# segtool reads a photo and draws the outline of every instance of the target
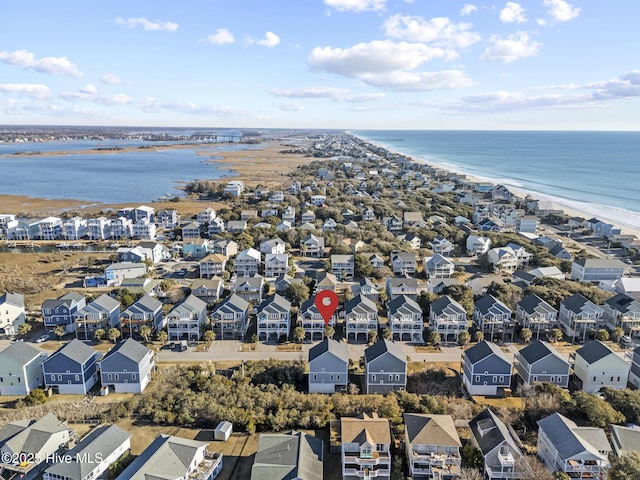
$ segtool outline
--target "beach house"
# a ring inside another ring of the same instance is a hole
[[[348,375],[349,359],[349,354],[347,346],[345,343],[325,337],[321,342],[315,345],[309,350],[308,359],[309,364],[308,387],[309,393],[328,393],[345,392],[349,381]]]
[[[98,380],[97,361],[102,354],[79,340],[74,339],[63,345],[42,363],[45,387],[53,389],[55,393],[64,394],[77,394],[86,395]]]
[[[99,361],[98,366],[102,388],[104,392],[123,393],[142,393],[148,384],[155,369],[154,352],[132,338],[128,338],[119,342]]]
[[[365,386],[365,393],[370,394],[386,394],[392,391],[403,390],[406,388],[407,374],[407,356],[398,343],[384,339],[381,339],[364,350]]]
[[[42,363],[47,357],[47,353],[38,350],[25,342],[14,342],[0,352],[0,396],[22,396],[26,395],[35,388],[41,387],[44,383],[42,368]]]
[[[505,391],[510,388],[511,380],[512,363],[495,343],[484,340],[463,351],[463,384],[470,395],[477,395],[500,396],[504,395]]]
[[[368,415],[363,413],[358,418],[340,417],[340,427],[342,478],[346,480],[359,480],[367,477],[382,480],[390,480],[391,466],[391,450],[392,439],[390,425],[388,420],[380,417],[375,413]]]
[[[557,350],[547,342],[537,340],[516,352],[514,358],[514,365],[521,382],[526,385],[533,385],[537,382],[541,383],[545,382],[554,384],[564,388],[568,387],[570,371],[571,366],[569,362],[558,354]]]
[[[588,393],[598,392],[601,388],[606,387],[622,390],[626,388],[630,370],[630,365],[620,356],[609,347],[598,340],[595,340],[578,349],[575,353],[570,355],[570,360],[573,360],[573,369],[575,377],[575,381],[582,390]]]

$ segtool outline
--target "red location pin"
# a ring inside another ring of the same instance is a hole
[[[334,292],[330,290],[322,290],[316,294],[314,304],[324,320],[326,326],[328,326],[332,316],[336,310],[339,304],[339,300],[338,295]]]

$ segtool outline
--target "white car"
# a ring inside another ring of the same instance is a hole
[[[49,340],[50,336],[48,334],[44,334],[37,338],[36,343],[42,343],[48,340]]]
[[[621,342],[626,345],[630,345],[632,343],[632,339],[630,336],[626,335],[621,338]]]

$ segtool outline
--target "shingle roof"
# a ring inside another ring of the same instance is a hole
[[[587,451],[596,456],[603,458],[596,449],[574,431],[579,427],[572,421],[558,413],[555,413],[537,422],[539,428],[543,430],[549,440],[555,447],[561,459],[566,460],[582,452]]]
[[[576,355],[581,356],[587,363],[591,364],[611,354],[615,355],[615,353],[608,347],[598,340],[596,340],[587,344],[580,348],[576,351]]]
[[[408,311],[416,313],[422,313],[422,310],[419,304],[406,295],[400,295],[391,300],[386,305],[389,316],[393,315],[396,312],[401,309],[404,311]]]
[[[438,299],[431,303],[430,308],[431,313],[437,316],[439,316],[445,313],[451,315],[466,314],[466,310],[455,300],[448,296],[445,296]]]
[[[545,342],[537,340],[518,351],[519,355],[526,360],[529,365],[530,365],[549,355],[554,355],[558,356],[557,352],[550,345]]]
[[[478,444],[480,450],[484,456],[491,451],[504,441],[507,442],[514,451],[519,452],[520,451],[509,430],[505,424],[488,408],[487,408],[469,422],[469,426]]]
[[[385,339],[381,339],[364,350],[365,363],[368,363],[384,354],[388,352],[400,360],[406,363],[407,356],[398,343]]]
[[[4,358],[10,358],[20,365],[25,365],[34,359],[40,356],[41,352],[35,348],[24,342],[14,342],[0,352],[0,363],[4,363]]]
[[[118,477],[118,480],[129,480],[172,479],[184,477],[193,461],[198,449],[206,447],[207,443],[171,436],[160,434],[154,440]]]
[[[490,313],[498,315],[512,314],[511,310],[503,303],[491,295],[487,294],[476,300],[474,304],[475,308],[479,310],[482,315]]]
[[[81,365],[94,356],[99,353],[95,350],[78,339],[74,339],[62,346],[48,358],[44,363],[48,362],[58,355],[63,355]]]
[[[518,302],[517,305],[519,306],[530,315],[541,311],[545,313],[552,312],[557,312],[554,308],[545,301],[536,295],[532,294],[527,296]]]
[[[132,338],[129,338],[120,342],[109,351],[102,359],[102,363],[117,353],[137,363],[141,361],[147,356],[150,351],[149,349]]]
[[[49,413],[38,420],[21,429],[5,442],[3,449],[16,453],[30,453],[39,454],[41,449],[50,439],[53,434],[68,430],[68,426],[60,421],[55,415]]]
[[[335,356],[346,363],[349,361],[349,354],[347,345],[345,343],[325,337],[320,343],[312,347],[309,351],[309,362],[328,352]]]
[[[375,413],[370,416],[363,413],[359,418],[353,418],[343,417],[340,419],[341,431],[341,443],[351,443],[356,442],[362,444],[366,438],[372,443],[391,444],[391,433],[388,419],[378,417]]]
[[[462,447],[461,443],[456,431],[454,421],[450,415],[432,415],[409,413],[405,413],[404,418],[405,430],[407,433],[410,444]]]
[[[470,360],[471,364],[474,364],[483,359],[493,354],[504,360],[507,363],[511,363],[499,347],[493,343],[484,340],[469,348],[464,352],[464,356]]]
[[[64,461],[53,465],[46,469],[47,473],[71,480],[81,480],[87,477],[96,467],[95,462],[91,459],[97,459],[99,454],[105,459],[118,449],[118,448],[132,436],[127,432],[116,425],[106,425],[97,427],[84,437],[68,454],[72,461]]]
[[[292,480],[296,479],[313,480],[323,480],[323,441],[314,437],[300,432],[291,432],[286,434],[262,434],[259,438],[258,450],[256,454],[251,473],[251,480]]]

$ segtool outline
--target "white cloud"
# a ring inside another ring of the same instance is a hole
[[[577,17],[580,14],[581,10],[580,8],[575,8],[565,0],[544,0],[544,4],[548,7],[546,12],[556,21],[561,22],[565,22]]]
[[[431,72],[394,72],[377,75],[367,75],[362,78],[369,85],[384,89],[408,92],[431,91],[445,89],[452,89],[471,86],[475,84],[464,72],[457,70],[447,70],[449,71]]]
[[[129,104],[133,102],[133,98],[127,95],[123,94],[116,94],[112,95],[109,95],[96,97],[95,102],[110,105],[118,105]]]
[[[468,16],[477,11],[478,10],[476,6],[472,4],[464,4],[461,10],[460,15],[463,16]]]
[[[323,87],[314,86],[300,89],[271,89],[269,93],[275,96],[291,98],[329,98],[337,102],[352,103],[362,103],[375,101],[385,97],[384,93],[374,93],[352,94],[350,90],[345,88]]]
[[[15,94],[39,99],[43,99],[51,97],[51,91],[46,85],[40,84],[17,84],[12,83],[8,84],[0,84],[0,92],[11,94]]]
[[[500,20],[504,23],[523,23],[527,22],[524,8],[520,4],[513,2],[507,2],[505,7],[501,10],[499,16]]]
[[[350,89],[326,87],[313,87],[310,87],[298,89],[271,89],[270,93],[275,96],[293,98],[334,98],[348,94]]]
[[[122,84],[123,82],[120,77],[114,74],[110,73],[105,73],[100,77],[100,81],[106,84],[113,85]]]
[[[163,31],[174,32],[179,28],[179,24],[169,21],[151,21],[143,17],[129,18],[126,19],[119,17],[115,20],[118,25],[124,25],[130,28],[134,28],[139,25],[142,26],[145,31]]]
[[[413,69],[424,63],[446,55],[445,50],[428,46],[420,43],[395,42],[390,40],[366,42],[345,49],[328,47],[317,47],[312,50],[308,58],[308,63],[312,69],[325,71],[345,76],[358,78],[368,74],[379,74],[389,72]]]
[[[210,105],[199,105],[189,102],[173,102],[156,99],[151,97],[135,100],[135,106],[145,113],[150,113],[173,112],[197,115],[213,115],[223,117],[229,117],[246,113],[233,107]]]
[[[303,111],[305,110],[304,106],[297,102],[288,102],[279,105],[278,108],[283,111]]]
[[[91,95],[93,95],[97,94],[97,89],[94,85],[90,84],[89,84],[84,87],[80,88],[80,92],[83,93]]]
[[[540,43],[530,40],[529,35],[525,32],[520,31],[510,35],[506,38],[499,35],[493,35],[491,38],[491,44],[480,57],[480,61],[487,61],[492,62],[497,61],[505,63],[509,63],[519,59],[537,55]]]
[[[57,75],[67,75],[78,78],[84,75],[80,72],[75,64],[71,62],[65,57],[45,57],[40,59],[36,59],[34,54],[25,50],[17,50],[13,52],[0,52],[0,60],[7,64],[20,67],[24,69],[31,69],[41,73]]]
[[[406,16],[397,14],[390,17],[384,22],[385,34],[390,37],[410,41],[433,43],[436,45],[442,45],[454,47],[467,47],[476,43],[481,40],[480,35],[469,30],[472,24],[466,23],[461,23],[457,24],[445,17],[438,17],[427,20],[419,16]]]
[[[274,33],[269,31],[265,34],[265,38],[261,40],[256,41],[257,44],[260,45],[270,48],[277,46],[280,42],[280,38],[275,34]]]
[[[339,11],[352,11],[357,13],[367,11],[380,11],[385,9],[386,0],[324,0],[325,4]]]
[[[542,93],[536,93],[501,91],[489,92],[468,96],[455,101],[431,105],[447,110],[484,113],[491,112],[536,109],[546,109],[589,108],[602,107],[604,102],[635,97],[640,97],[640,71],[632,71],[610,80],[581,84],[570,83],[572,84],[541,86],[531,90],[538,91],[546,91]],[[563,93],[549,93],[555,90],[563,90]]]
[[[233,35],[229,30],[222,28],[216,30],[216,33],[211,35],[207,36],[207,41],[213,44],[222,45],[227,44],[231,44],[235,42],[235,39]]]

